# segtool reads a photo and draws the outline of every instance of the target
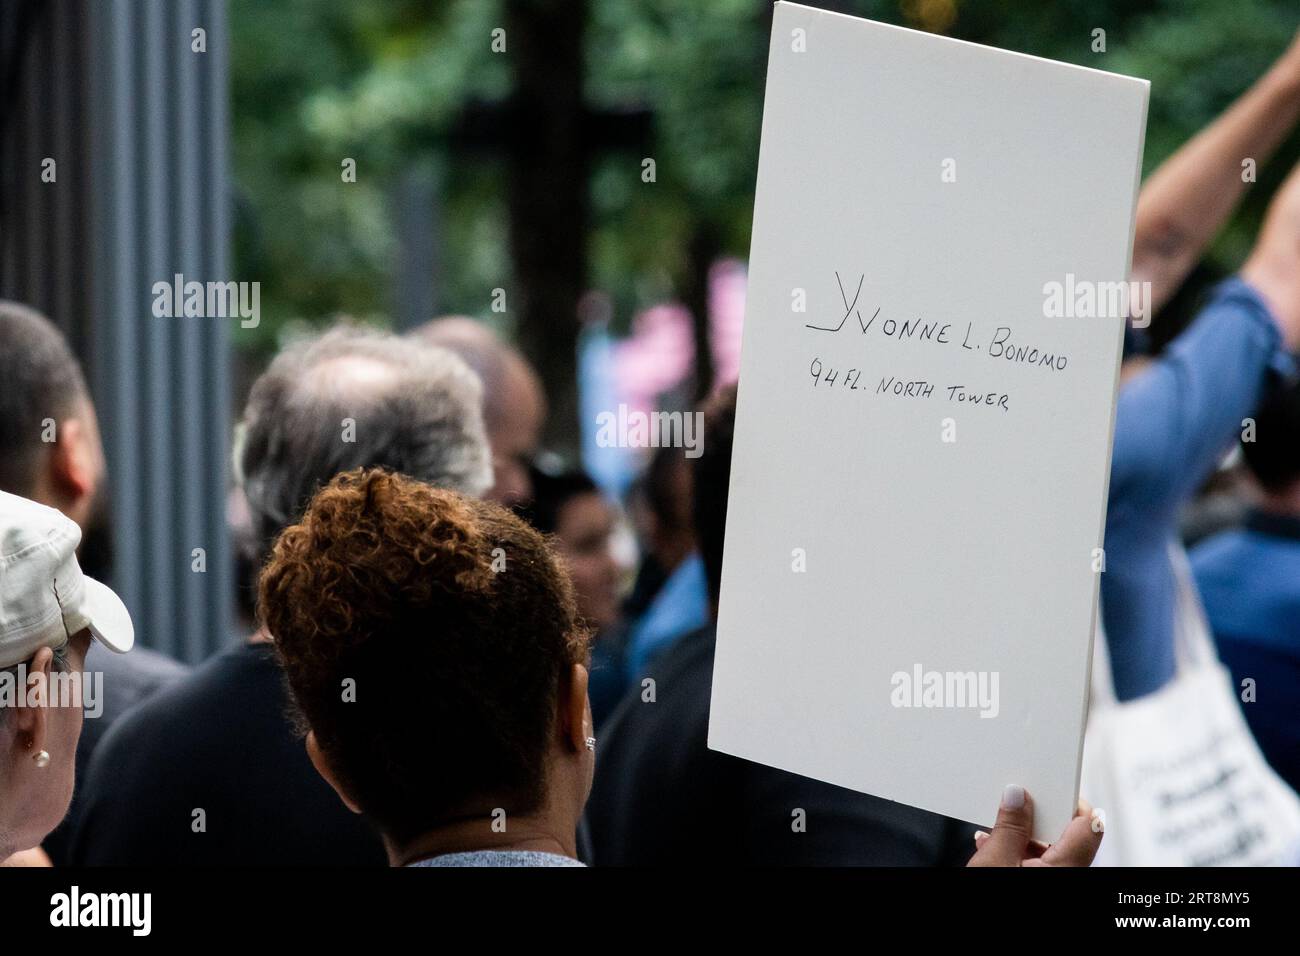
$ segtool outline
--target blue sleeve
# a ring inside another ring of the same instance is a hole
[[[1101,582],[1101,611],[1110,653],[1115,690],[1120,701],[1134,699],[1159,690],[1175,673],[1173,639],[1177,587],[1167,548],[1177,540],[1177,519],[1181,508],[1216,465],[1262,397],[1270,366],[1285,370],[1290,359],[1282,350],[1281,333],[1260,297],[1244,282],[1234,279],[1220,285],[1196,320],[1153,365],[1122,387],[1118,400],[1105,538],[1106,570]]]
[[[1260,296],[1246,282],[1235,278],[1218,285],[1205,308],[1159,360],[1123,387],[1118,398],[1111,478],[1111,505],[1124,504],[1170,519],[1208,475],[1241,432],[1242,422],[1261,401],[1268,368],[1286,369],[1290,358],[1282,349],[1282,334]]]

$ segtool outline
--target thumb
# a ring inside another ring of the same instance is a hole
[[[1032,800],[1022,786],[1010,785],[1004,790],[996,822],[991,833],[970,861],[969,866],[1013,867],[1020,866],[1026,856],[1032,833],[1034,809]]]

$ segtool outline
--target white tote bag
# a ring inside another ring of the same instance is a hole
[[[1099,627],[1094,646],[1092,693],[1081,774],[1081,795],[1104,812],[1105,835],[1095,866],[1246,866],[1294,864],[1300,844],[1300,799],[1265,762],[1239,708],[1231,675],[1217,657],[1183,550],[1175,548],[1171,557],[1178,586],[1175,628],[1176,676],[1154,694],[1120,704],[1116,699],[1105,638]]]

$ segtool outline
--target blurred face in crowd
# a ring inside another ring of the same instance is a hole
[[[5,706],[0,717],[0,860],[16,851],[39,845],[64,817],[71,801],[75,775],[75,754],[83,723],[83,700],[80,694],[60,695],[52,692],[51,675],[60,681],[84,671],[85,657],[91,638],[89,630],[81,630],[57,655],[48,647],[42,648],[26,664],[26,674],[30,682],[46,689],[39,700],[27,699],[27,690],[18,688],[25,698],[14,706]],[[50,756],[48,765],[41,767],[35,758],[42,750]]]
[[[488,416],[488,437],[493,459],[494,484],[485,497],[511,508],[526,503],[533,497],[529,468],[539,446],[545,414],[545,400],[537,377],[521,358],[510,356],[504,373],[500,401],[492,403],[500,410]]]
[[[576,592],[579,613],[589,626],[597,630],[611,626],[617,621],[619,610],[618,596],[619,570],[611,545],[615,522],[614,511],[599,492],[591,492],[574,496],[562,506],[557,517],[556,536]]]
[[[695,545],[692,509],[691,471],[687,460],[678,450],[664,449],[670,454],[661,454],[653,460],[647,485],[631,498],[630,512],[638,537],[644,548],[665,571],[671,571],[690,554]]]

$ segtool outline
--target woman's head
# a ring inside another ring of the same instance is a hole
[[[530,520],[539,531],[552,535],[570,573],[575,591],[579,614],[596,631],[617,623],[619,613],[619,585],[620,569],[613,552],[612,539],[615,523],[614,510],[594,482],[583,472],[572,472],[555,475],[535,471],[533,476],[534,500],[529,511]]]
[[[0,860],[19,850],[38,846],[65,816],[72,796],[75,774],[75,754],[84,719],[81,690],[86,652],[91,638],[89,630],[82,630],[57,648],[43,647],[31,658],[0,672]]]
[[[56,510],[11,494],[0,493],[0,861],[16,851],[37,846],[65,815],[74,784],[75,754],[83,723],[85,654],[93,636],[112,650],[123,652],[131,648],[135,636],[128,613],[110,589],[82,574],[75,553],[82,534],[76,524]]]
[[[452,821],[557,812],[577,818],[590,787],[593,754],[584,743],[591,731],[586,702],[587,636],[578,622],[569,578],[538,532],[503,508],[382,471],[372,470],[341,474],[315,496],[300,521],[280,534],[260,581],[260,613],[279,650],[316,765],[353,809],[365,813],[397,848]]]

